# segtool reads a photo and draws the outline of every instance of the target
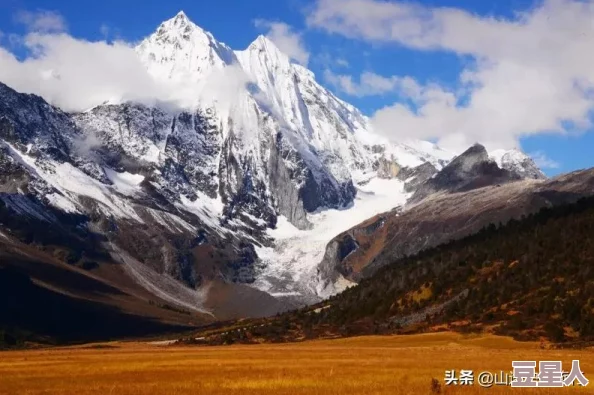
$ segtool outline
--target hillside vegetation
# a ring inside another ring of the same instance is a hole
[[[263,321],[241,325],[221,333],[207,333],[204,340],[215,342],[244,342],[297,340],[309,338],[448,330],[487,332],[510,335],[523,340],[545,338],[556,343],[578,343],[594,341],[594,198],[586,198],[574,204],[543,210],[536,214],[498,226],[492,225],[472,236],[446,244],[394,262],[380,270],[372,277],[321,304]]]
[[[330,301],[330,307],[314,317],[319,323],[350,324],[363,320],[372,320],[381,327],[398,327],[417,320],[414,314],[426,313],[427,318],[421,327],[444,323],[457,323],[457,326],[478,329],[492,325],[496,333],[512,334],[518,337],[531,337],[546,336],[555,341],[562,341],[566,336],[583,340],[593,340],[594,329],[594,199],[586,199],[574,204],[545,210],[519,221],[512,221],[504,226],[491,225],[475,235],[398,261],[378,272],[374,277],[347,291]],[[444,307],[430,311],[432,306]]]

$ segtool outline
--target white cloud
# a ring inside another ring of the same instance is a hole
[[[175,106],[190,106],[190,84],[178,85],[157,81],[151,77],[130,44],[118,41],[109,43],[103,41],[93,42],[76,39],[66,34],[50,34],[32,33],[21,38],[21,43],[30,52],[30,56],[21,61],[5,48],[0,47],[0,80],[18,91],[37,94],[43,97],[49,102],[67,111],[82,111],[107,101],[135,100],[149,104],[159,100]]]
[[[543,151],[539,151],[529,154],[529,155],[534,161],[539,168],[544,169],[557,169],[560,167],[560,163],[548,157]]]
[[[106,24],[104,23],[103,25],[102,23],[99,30],[104,39],[105,39],[109,36],[111,28]]]
[[[54,11],[43,10],[31,11],[22,10],[16,13],[14,17],[15,21],[24,25],[29,31],[36,32],[61,32],[67,30],[67,25],[62,15]]]
[[[282,22],[273,22],[259,19],[254,21],[256,27],[266,29],[269,31],[265,34],[280,50],[294,60],[305,66],[307,66],[309,60],[310,54],[305,47],[301,34],[293,31],[292,27]]]
[[[199,101],[206,106],[210,106],[214,102],[218,103],[217,110],[228,113],[232,107],[239,105],[242,101],[246,85],[250,82],[250,78],[238,64],[235,64],[221,69],[216,69],[206,78],[204,82],[198,82],[195,86],[189,85],[181,97],[197,97]],[[234,121],[239,122],[236,118]]]
[[[338,58],[336,61],[337,65],[341,66],[342,67],[348,68],[350,64],[349,63],[346,59],[342,58]]]
[[[17,47],[23,45],[23,41],[24,41],[22,36],[14,33],[10,33],[7,37],[8,45],[11,47]]]
[[[171,79],[151,74],[137,53],[134,44],[119,40],[107,41],[90,41],[75,38],[66,33],[43,32],[39,31],[23,35],[10,35],[8,45],[4,47],[0,44],[0,81],[20,92],[38,94],[50,103],[66,111],[83,111],[106,102],[115,103],[134,101],[152,105],[156,104],[174,111],[193,108],[201,102],[209,104],[216,100],[220,108],[226,108],[237,104],[238,97],[250,80],[240,66],[232,66],[219,70],[214,70],[208,77],[197,81],[190,78]],[[9,49],[13,47],[25,52],[24,59],[19,58]],[[103,24],[100,29],[101,33],[112,35],[114,30]]]
[[[350,65],[349,61],[343,57],[339,57],[339,56],[326,51],[317,54],[313,56],[313,62],[319,67],[326,69],[328,69],[331,74],[334,74],[329,70],[332,68],[336,68],[349,69]]]
[[[324,72],[324,78],[328,83],[336,88],[340,91],[353,96],[357,96],[357,92],[361,92],[361,88],[357,86],[356,82],[353,81],[353,77],[349,75],[342,75],[336,74],[327,68]]]
[[[397,77],[399,76],[384,77],[372,72],[363,72],[359,78],[359,82],[355,81],[351,75],[337,74],[328,69],[324,73],[324,79],[329,83],[341,91],[349,95],[359,97],[381,95],[392,92],[398,92],[405,97],[416,98],[420,96],[421,87],[417,84],[415,80],[409,77]]]
[[[376,44],[398,43],[421,51],[442,50],[472,57],[475,61],[463,71],[454,92],[438,87],[419,87],[418,103],[413,108],[397,103],[379,110],[372,119],[379,130],[395,138],[403,137],[436,138],[442,144],[458,150],[475,141],[487,142],[493,148],[508,148],[518,145],[519,137],[547,132],[566,133],[565,126],[569,123],[575,128],[585,130],[591,126],[589,114],[594,108],[594,53],[591,49],[594,45],[594,0],[546,0],[536,8],[519,14],[513,19],[483,18],[455,8],[430,8],[409,3],[372,0],[319,0],[306,20],[310,26],[348,37]],[[360,82],[355,84],[352,77],[342,76],[337,83],[354,92],[377,92],[392,86],[397,93],[401,88],[399,81],[407,77],[397,76],[380,77],[375,86],[361,76]]]

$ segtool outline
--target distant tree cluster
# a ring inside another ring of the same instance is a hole
[[[425,321],[426,325],[468,320],[470,326],[494,325],[499,333],[531,337],[545,336],[555,341],[564,341],[566,332],[577,334],[581,340],[594,340],[594,199],[588,198],[571,205],[544,209],[536,214],[498,226],[490,225],[475,235],[434,248],[395,262],[360,284],[329,301],[332,306],[317,317],[320,322],[350,323],[367,319],[378,320],[386,324],[407,316],[429,310],[431,306],[445,305],[443,309],[433,312]],[[468,295],[447,305],[452,298],[466,290]]]
[[[594,198],[586,198],[573,204],[544,209],[538,213],[500,225],[491,225],[472,236],[424,251],[416,255],[395,261],[358,285],[316,306],[288,313],[266,321],[266,327],[259,328],[259,336],[285,340],[381,333],[400,333],[415,332],[444,327],[464,331],[481,331],[489,328],[496,333],[511,335],[519,339],[535,339],[545,337],[555,342],[572,342],[594,341]]]

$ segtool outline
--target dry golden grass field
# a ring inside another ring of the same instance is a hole
[[[0,353],[0,394],[99,394],[188,394],[197,395],[220,394],[338,394],[342,395],[355,394],[431,394],[431,378],[440,379],[442,394],[549,394],[594,393],[594,381],[587,387],[569,387],[558,389],[521,389],[498,386],[492,388],[443,386],[445,369],[472,369],[476,371],[511,371],[511,360],[563,360],[565,368],[570,367],[571,359],[580,359],[582,369],[590,380],[594,380],[594,350],[542,350],[537,343],[520,343],[506,338],[490,336],[467,336],[451,333],[436,333],[423,335],[354,338],[328,341],[316,341],[294,344],[213,347],[166,346],[136,343],[110,343],[109,345],[7,352]]]

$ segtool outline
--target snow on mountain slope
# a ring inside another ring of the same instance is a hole
[[[133,174],[126,172],[119,173],[109,168],[104,168],[104,171],[107,177],[112,183],[115,189],[119,192],[125,195],[132,195],[137,194],[140,188],[140,185],[145,178],[144,176],[137,174]]]
[[[212,197],[216,196],[218,187],[218,161],[222,145],[222,139],[218,126],[218,119],[199,109],[191,113],[187,112],[171,113],[159,108],[153,108],[138,104],[126,103],[118,105],[103,105],[80,114],[75,114],[73,118],[84,134],[77,142],[78,151],[97,160],[106,160],[116,166],[121,166],[123,161],[129,167],[147,167],[152,170],[151,179],[165,189],[169,190],[176,196],[180,193],[191,195],[198,189]]]
[[[197,83],[192,87],[196,100],[210,80],[233,68],[234,75],[244,74],[233,95],[234,107],[227,113],[219,108],[225,103],[210,103],[222,119],[224,129],[228,116],[243,126],[242,132],[250,134],[250,129],[257,129],[263,117],[269,116],[273,118],[277,128],[288,130],[309,148],[310,152],[321,157],[322,162],[339,162],[347,171],[336,167],[333,175],[340,181],[350,172],[370,167],[373,162],[366,147],[372,144],[395,145],[395,154],[408,150],[408,155],[420,155],[420,160],[414,164],[428,160],[436,161],[452,157],[430,143],[411,141],[410,146],[405,144],[394,144],[372,133],[368,119],[351,105],[344,102],[319,84],[311,71],[293,62],[268,38],[260,36],[244,50],[235,52],[189,20],[181,11],[173,18],[162,23],[155,32],[141,43],[136,50],[152,75],[159,79],[174,82]],[[254,105],[260,110],[254,112]],[[252,133],[252,137],[262,137]]]
[[[28,186],[44,201],[66,212],[78,212],[95,218],[109,233],[120,227],[122,235],[132,228],[131,240],[114,240],[126,252],[191,286],[221,276],[227,281],[252,282],[255,287],[278,296],[298,296],[298,300],[314,301],[343,289],[346,283],[327,284],[320,281],[317,271],[328,240],[373,215],[403,205],[416,188],[449,163],[456,156],[429,142],[415,140],[394,142],[375,134],[367,117],[318,83],[312,72],[290,60],[272,41],[261,35],[245,49],[236,52],[196,25],[181,11],[138,45],[135,51],[158,83],[174,85],[177,97],[164,97],[151,105],[126,102],[122,97],[78,114],[65,114],[36,97],[0,90],[0,137],[12,147],[11,155],[27,167],[32,179]],[[534,175],[533,163],[515,153],[495,152],[500,164],[526,176]],[[21,204],[19,185],[13,185],[11,172],[5,177],[13,195],[7,202],[23,210],[34,209]],[[205,270],[202,261],[205,257],[215,265]],[[207,245],[216,252],[199,250]]]
[[[367,117],[351,105],[341,100],[317,82],[312,72],[293,62],[266,37],[260,36],[244,50],[234,51],[188,20],[185,13],[181,12],[172,19],[161,24],[156,32],[138,46],[137,51],[151,73],[159,79],[172,82],[186,81],[190,86],[198,104],[210,110],[213,119],[218,119],[220,144],[217,179],[212,181],[229,213],[243,212],[243,219],[265,220],[275,229],[273,216],[280,215],[276,229],[269,232],[277,246],[257,248],[261,262],[256,284],[259,288],[278,295],[299,292],[311,298],[329,294],[332,290],[318,288],[315,271],[326,243],[335,235],[373,215],[404,203],[415,184],[405,184],[417,176],[413,168],[429,163],[438,171],[456,156],[429,142],[412,140],[396,143],[374,133]],[[413,174],[409,179],[379,180],[373,177],[380,160],[392,162],[396,169],[408,169],[401,174]],[[209,91],[208,84],[219,85],[224,74],[237,83],[226,86],[232,94],[210,99],[203,93]],[[287,239],[279,236],[279,228],[290,229],[294,226],[302,228]],[[430,167],[422,172],[425,178],[430,176]]]
[[[62,208],[61,205],[68,211],[72,211],[72,208],[77,208],[77,212],[82,212],[81,205],[78,197],[87,197],[91,198],[99,203],[99,209],[107,215],[131,219],[139,222],[143,222],[131,206],[126,201],[119,199],[116,195],[109,191],[110,187],[100,183],[87,175],[69,163],[57,163],[50,160],[44,161],[43,166],[38,166],[35,159],[21,152],[6,142],[14,158],[30,169],[35,175],[46,182],[58,192],[62,199],[55,199],[53,203],[58,204],[58,208]]]
[[[321,138],[312,138],[313,134],[320,131],[307,127],[311,122],[305,102],[313,102],[317,94],[309,92],[310,97],[304,97],[295,82],[300,78],[313,80],[311,73],[290,63],[289,58],[266,39],[261,37],[245,51],[233,52],[179,13],[176,17],[163,23],[156,32],[138,46],[137,51],[146,64],[149,72],[158,78],[195,83],[197,103],[211,111],[218,120],[222,142],[221,152],[218,160],[219,192],[226,204],[233,206],[240,204],[249,214],[259,218],[269,218],[276,209],[299,227],[306,227],[305,212],[322,207],[344,206],[350,203],[354,195],[349,169],[339,155],[345,156],[346,151],[356,152],[358,148],[351,142],[326,134]],[[230,87],[228,94],[209,100],[206,92],[212,91],[207,86],[223,74],[244,82]],[[325,129],[335,131],[340,128],[327,126],[341,119],[341,115],[332,114],[323,125]],[[356,160],[360,162],[366,159],[360,151]],[[326,107],[315,111],[327,111]]]
[[[163,296],[163,292],[175,298],[185,295],[189,298],[183,302],[192,305],[198,302],[189,296],[211,281],[252,282],[255,256],[252,243],[262,243],[258,228],[234,219],[225,219],[224,208],[215,188],[213,196],[209,196],[211,175],[203,172],[210,153],[216,158],[218,129],[211,130],[209,122],[199,110],[194,113],[169,114],[157,109],[131,104],[102,106],[82,114],[67,114],[49,105],[41,97],[21,94],[0,83],[0,199],[1,231],[19,238],[26,243],[71,251],[65,263],[72,264],[97,257],[119,261],[121,256],[113,254],[114,246],[145,266],[148,271],[164,278],[151,285],[161,288],[155,294]],[[170,284],[177,284],[179,292],[171,292]],[[159,155],[146,155],[155,149]]]
[[[157,31],[141,42],[137,48],[140,58],[148,67],[149,72],[158,79],[168,80],[185,83],[203,81],[213,72],[225,66],[232,65],[236,60],[233,51],[226,45],[217,41],[210,33],[205,31],[190,21],[182,10],[173,18],[164,22],[158,27]]]
[[[32,157],[20,151],[9,143],[3,141],[2,145],[6,147],[10,156],[28,170],[32,176],[36,178],[37,184],[29,184],[44,186],[33,193],[47,199],[50,205],[67,213],[102,215],[108,218],[131,221],[135,223],[144,225],[154,220],[173,233],[195,232],[197,227],[181,216],[172,215],[171,213],[141,205],[127,197],[146,197],[146,192],[140,185],[145,176],[124,172],[120,173],[106,167],[104,169],[106,176],[113,184],[106,184],[90,176],[68,162],[59,162],[49,157],[45,158],[38,158]],[[202,193],[200,198],[193,202],[187,199],[178,207],[188,213],[196,214],[201,220],[223,233],[229,230],[219,228],[217,219],[220,210],[212,210],[212,203]],[[151,220],[147,220],[146,213],[150,214]]]
[[[308,230],[298,230],[284,218],[280,218],[277,228],[269,230],[268,234],[276,240],[275,246],[255,249],[262,262],[261,269],[258,273],[254,286],[281,298],[294,298],[301,302],[314,303],[342,291],[352,283],[341,278],[336,283],[329,283],[320,275],[318,266],[324,255],[326,246],[333,237],[379,213],[389,211],[404,204],[409,195],[403,191],[404,183],[398,180],[382,180],[376,178],[364,186],[360,186],[352,206],[345,209],[332,209],[320,211],[309,215],[313,226]]]
[[[506,150],[501,149],[490,152],[491,159],[495,161],[500,168],[511,171],[516,173],[524,178],[538,179],[542,179],[546,178],[543,172],[539,169],[534,160],[524,153],[516,149]]]
[[[377,158],[368,142],[380,143],[393,159],[413,166],[429,161],[439,166],[441,158],[432,154],[440,151],[428,146],[424,152],[422,142],[415,147],[391,143],[372,134],[368,119],[355,108],[339,99],[316,82],[314,73],[294,63],[267,38],[261,35],[243,51],[233,51],[189,20],[185,13],[181,12],[173,18],[161,24],[156,32],[140,44],[136,50],[151,74],[157,78],[171,82],[186,81],[192,88],[198,105],[211,109],[220,122],[224,151],[219,162],[220,190],[227,190],[224,200],[231,200],[241,192],[240,184],[246,182],[245,177],[249,173],[250,182],[264,189],[257,194],[262,206],[269,205],[300,227],[306,227],[305,215],[322,207],[336,207],[351,204],[355,193],[352,183],[359,173],[371,170]],[[207,100],[208,84],[219,82],[219,75],[238,81],[224,97]],[[280,155],[281,163],[272,164],[294,184],[294,192],[279,187],[279,181],[271,179],[271,174],[278,176],[279,171],[269,167]],[[238,163],[236,168],[229,168],[228,158]]]
[[[217,191],[229,213],[238,213],[245,221],[265,219],[266,223],[277,222],[269,219],[271,215],[280,215],[279,226],[301,228],[288,240],[278,240],[275,247],[257,247],[260,261],[256,287],[277,294],[299,292],[311,299],[333,292],[319,288],[314,271],[326,244],[335,235],[379,212],[388,210],[404,202],[403,180],[373,180],[374,169],[379,158],[386,157],[404,167],[412,168],[428,162],[439,169],[454,156],[427,142],[413,141],[403,144],[393,143],[373,133],[369,120],[353,106],[341,100],[317,82],[312,72],[293,62],[266,37],[260,36],[244,50],[233,51],[179,13],[172,19],[161,24],[156,32],[140,44],[136,49],[152,75],[173,83],[184,80],[191,84],[198,104],[211,110],[212,117],[218,119],[221,146],[217,164]],[[231,88],[236,90],[230,97],[221,97],[209,101],[204,94],[212,80],[218,80],[222,72],[241,82]],[[268,234],[274,239],[278,236],[278,228]],[[164,146],[153,141],[153,146]]]
[[[280,51],[270,40],[260,35],[246,50],[235,52],[242,66],[252,81],[251,92],[258,102],[268,106],[269,110],[283,121],[286,127],[296,132],[300,138],[312,146],[326,164],[330,164],[333,175],[341,181],[349,177],[349,170],[366,168],[371,165],[369,157],[356,138],[357,131],[369,129],[367,120],[351,106],[343,102],[318,84],[313,73],[301,66],[292,62],[289,57]]]

